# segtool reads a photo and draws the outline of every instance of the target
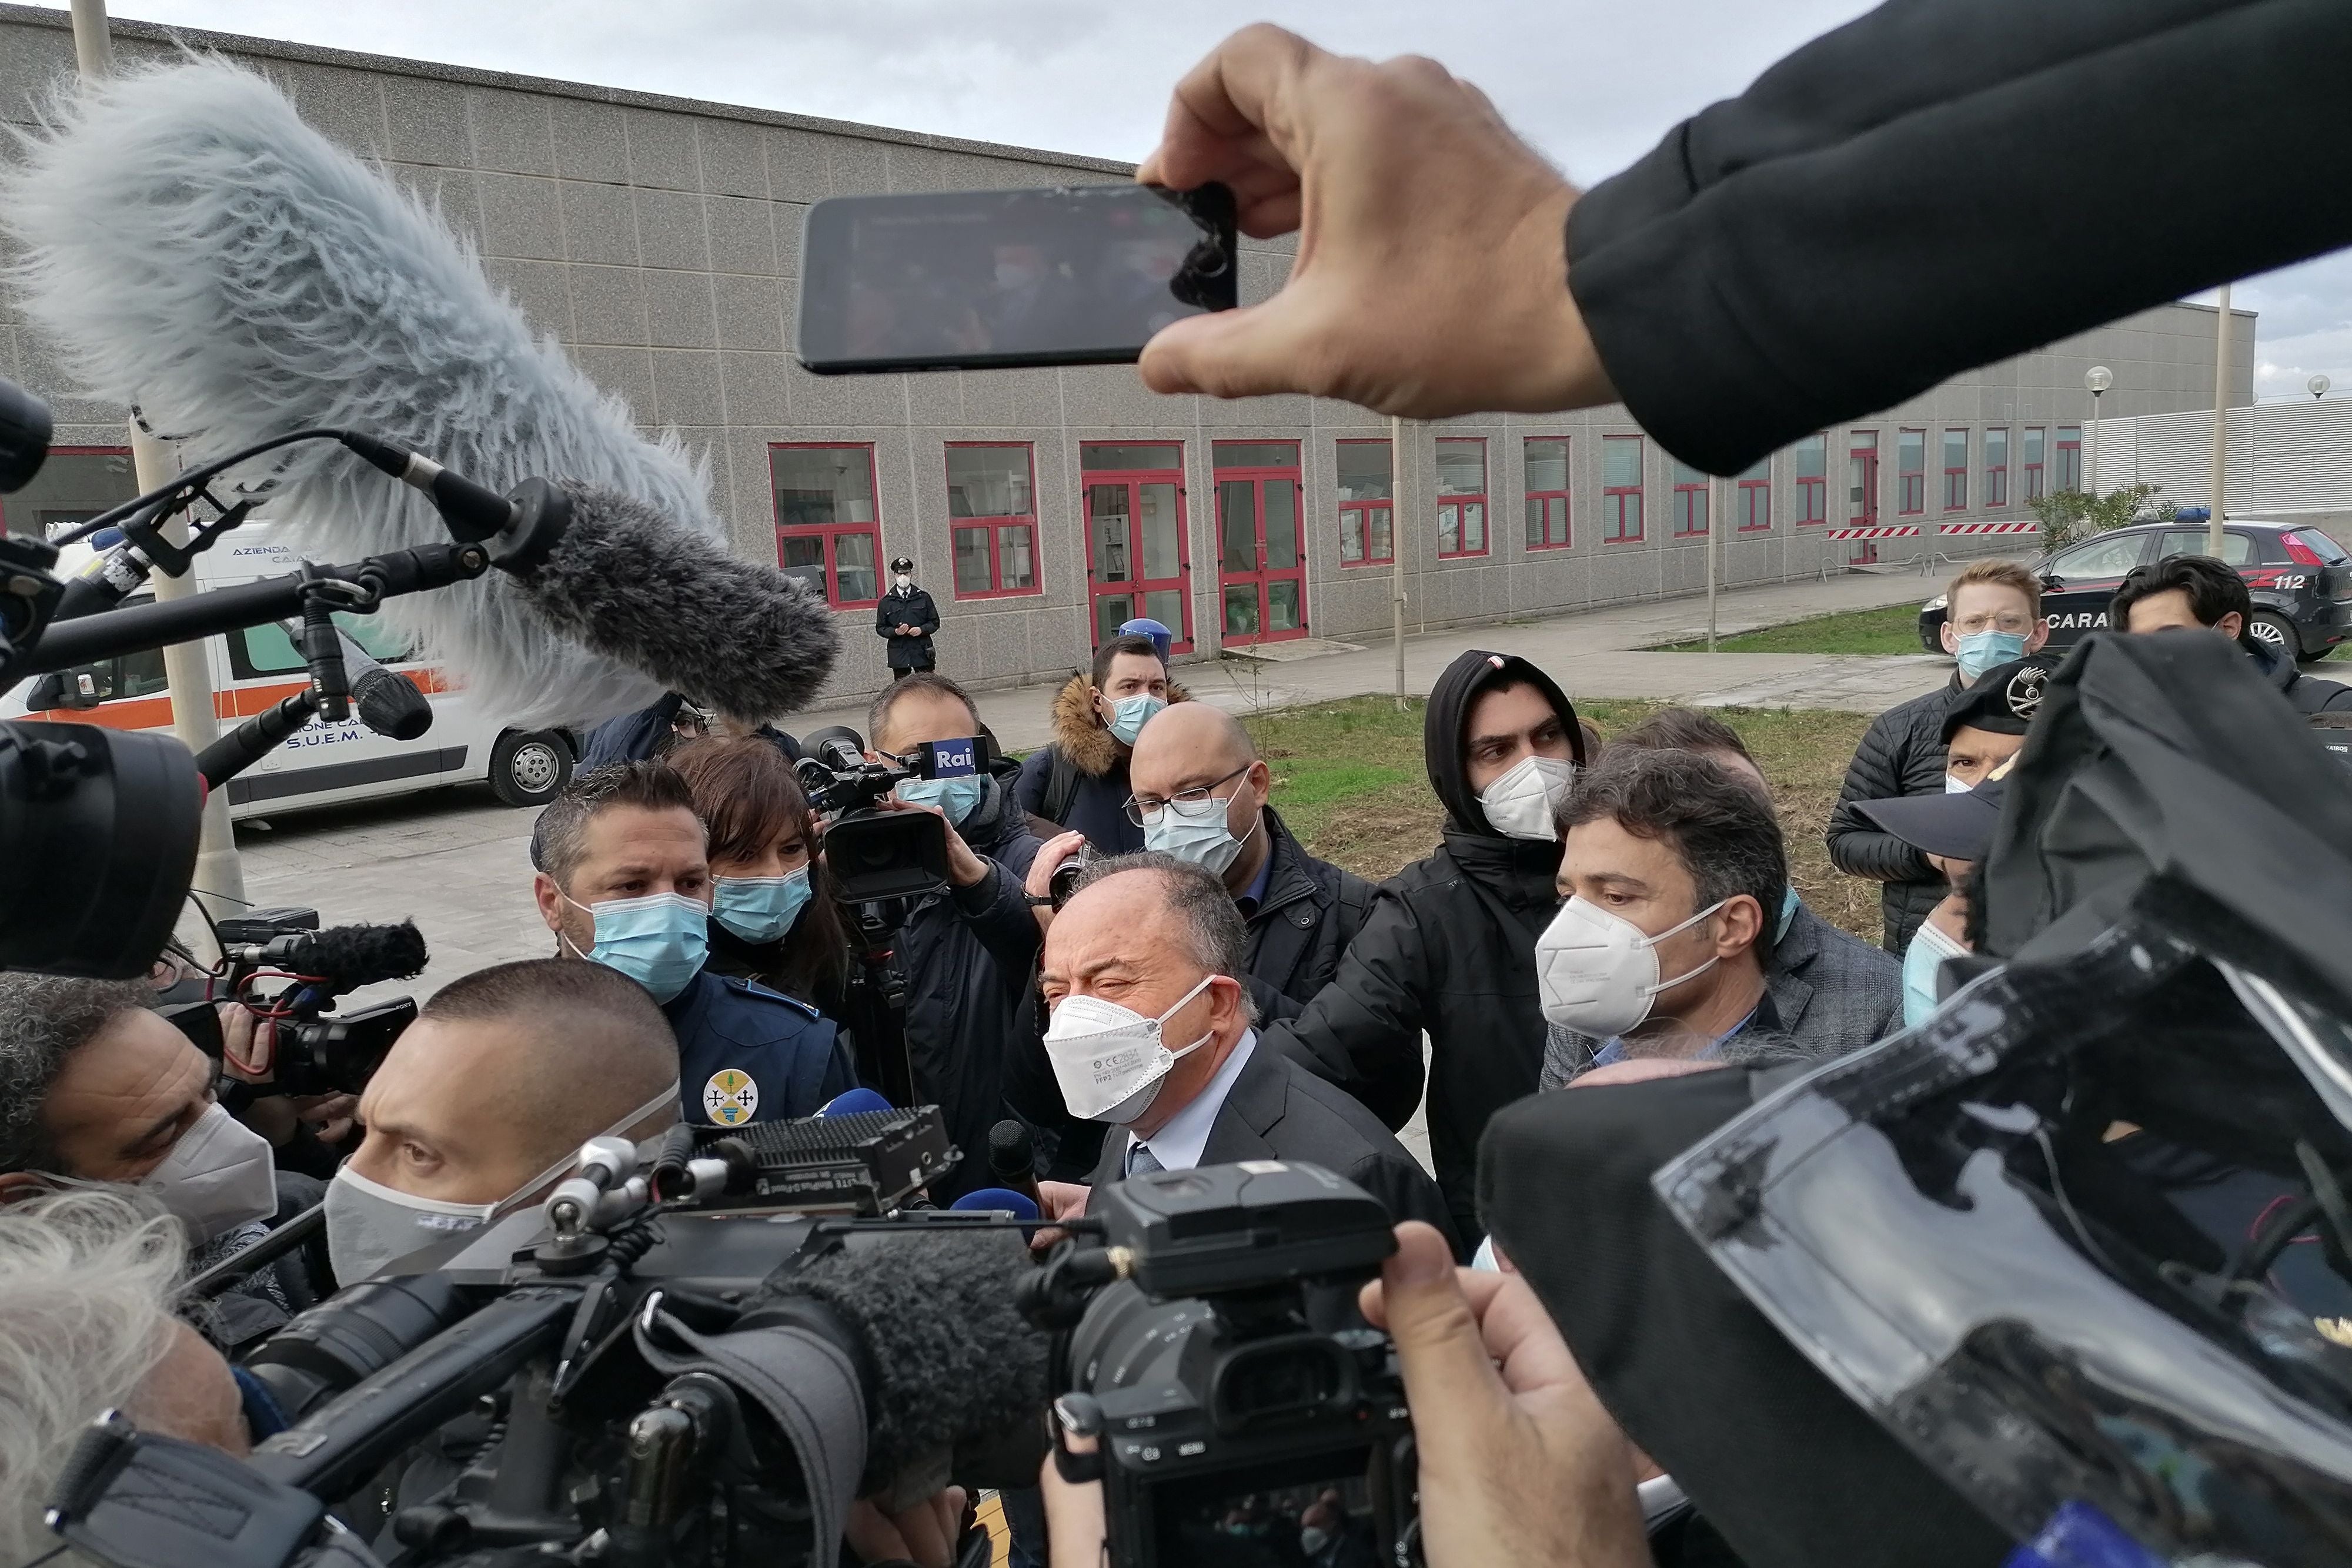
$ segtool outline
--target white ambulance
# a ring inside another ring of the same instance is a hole
[[[476,713],[467,695],[409,649],[379,617],[337,614],[336,621],[362,648],[415,684],[432,704],[434,721],[424,736],[407,743],[377,735],[353,716],[338,723],[312,722],[226,784],[233,819],[244,819],[320,806],[380,799],[447,785],[487,782],[500,800],[517,808],[544,804],[569,781],[578,752],[578,736],[561,730],[517,731]],[[32,718],[97,724],[127,729],[169,731],[173,717],[161,651],[148,651],[61,673],[54,682],[26,681],[0,697],[0,718]],[[308,672],[285,632],[274,623],[206,640],[217,720],[225,731],[303,688]],[[197,558],[197,580],[204,589],[228,586],[295,570],[298,554],[272,540],[267,525],[247,523]],[[89,550],[70,546],[59,568],[69,574],[88,561]],[[28,710],[27,699],[52,696],[61,705]]]

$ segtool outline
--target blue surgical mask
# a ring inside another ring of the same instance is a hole
[[[1213,798],[1191,806],[1199,815],[1183,815],[1186,806],[1171,801],[1162,803],[1155,818],[1143,827],[1145,848],[1150,852],[1166,852],[1221,876],[1234,864],[1248,838],[1257,831],[1257,821],[1254,820],[1248,834],[1238,840],[1231,834],[1228,824],[1229,800]]]
[[[711,909],[696,900],[677,894],[660,894],[639,897],[603,901],[590,906],[565,900],[591,914],[594,922],[594,946],[583,956],[612,968],[642,985],[660,1003],[667,1003],[683,991],[703,967],[708,956],[708,922]]]
[[[1990,669],[2021,658],[2024,654],[2026,640],[2023,635],[2003,631],[1989,630],[1959,635],[1957,639],[1956,661],[1962,676],[1971,685]]]
[[[896,797],[906,803],[940,809],[951,824],[961,826],[980,805],[983,798],[984,781],[974,776],[944,779],[904,780],[896,786]]]
[[[1944,960],[1963,956],[1969,950],[1932,924],[1921,924],[1905,955],[1903,968],[1904,1018],[1906,1028],[1916,1028],[1936,1010],[1938,1004],[1937,987],[1938,973]]]
[[[781,877],[716,877],[712,918],[734,936],[752,944],[778,942],[792,929],[812,895],[809,867],[804,865]]]
[[[1797,912],[1801,905],[1801,900],[1792,883],[1785,888],[1783,901],[1777,919],[1773,939],[1775,946],[1784,938]]]
[[[1148,721],[1169,705],[1163,698],[1147,693],[1118,699],[1112,704],[1113,716],[1108,726],[1111,734],[1123,744],[1133,747]]]

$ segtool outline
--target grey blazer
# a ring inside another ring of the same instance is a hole
[[[1832,925],[1801,903],[1788,928],[1773,948],[1766,974],[1767,990],[1778,1017],[1778,1036],[1817,1060],[1844,1054],[1895,1033],[1902,1025],[1902,964],[1897,957]],[[1550,1024],[1539,1086],[1546,1091],[1564,1087],[1589,1068],[1602,1040]]]

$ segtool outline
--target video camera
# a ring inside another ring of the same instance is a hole
[[[1230,1563],[1230,1518],[1332,1517],[1331,1538],[1402,1543],[1391,1563],[1415,1561],[1410,1430],[1391,1354],[1377,1333],[1310,1329],[1312,1287],[1362,1277],[1391,1241],[1378,1201],[1326,1172],[1267,1161],[1146,1179],[1102,1195],[1108,1247],[1066,1241],[1041,1269],[1009,1216],[919,1208],[919,1190],[954,1161],[937,1110],[921,1107],[729,1129],[680,1127],[644,1145],[598,1138],[545,1201],[427,1250],[303,1313],[246,1360],[294,1424],[260,1442],[247,1463],[104,1416],[78,1447],[52,1500],[51,1526],[83,1555],[123,1568],[204,1560],[220,1568],[372,1563],[366,1542],[413,1564],[832,1564],[853,1499],[904,1507],[947,1485],[1028,1486],[1045,1456],[1049,1364],[1078,1368],[1094,1404],[1061,1403],[1102,1416],[1115,1559],[1123,1568]],[[1015,1307],[1077,1328],[1057,1353]],[[971,1532],[958,1562],[985,1561],[985,1535]]]
[[[270,1082],[239,1084],[244,1098],[362,1092],[398,1037],[417,1016],[416,1001],[404,995],[348,1012],[335,1012],[337,998],[365,985],[415,977],[426,966],[426,946],[414,923],[321,928],[316,909],[280,906],[216,923],[225,969],[209,986],[275,1025]],[[206,999],[167,1004],[157,1010],[216,1063],[225,1052],[218,1011],[208,994]]]
[[[947,862],[945,825],[927,813],[881,810],[878,803],[905,780],[989,777],[994,748],[986,737],[920,743],[908,755],[879,761],[867,761],[863,737],[847,727],[828,727],[803,738],[806,754],[796,768],[812,807],[830,820],[825,835],[826,865],[845,903],[921,896],[946,884]]]
[[[1258,1161],[1136,1176],[1097,1192],[1091,1210],[1105,1230],[1101,1248],[1065,1247],[1023,1291],[1033,1322],[1074,1329],[1056,1375],[1056,1466],[1067,1480],[1102,1479],[1112,1561],[1123,1567],[1223,1563],[1255,1542],[1270,1561],[1333,1561],[1402,1564],[1418,1560],[1417,1469],[1403,1385],[1391,1341],[1354,1315],[1354,1292],[1396,1248],[1388,1213],[1377,1198],[1316,1166]],[[1066,1442],[1070,1436],[1099,1438],[1096,1453],[1074,1453]]]

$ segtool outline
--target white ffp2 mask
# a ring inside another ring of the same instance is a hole
[[[1573,896],[1566,903],[1538,939],[1535,951],[1542,1009],[1548,1020],[1580,1033],[1600,1038],[1622,1036],[1646,1020],[1659,994],[1714,967],[1717,956],[1672,980],[1659,980],[1656,945],[1709,916],[1728,901],[1718,901],[1654,937],[1622,917]]]
[[[164,1207],[185,1225],[197,1243],[208,1242],[241,1225],[271,1218],[278,1209],[272,1148],[266,1138],[235,1120],[222,1104],[209,1104],[154,1167],[136,1184],[157,1194]]]
[[[1478,798],[1488,824],[1510,838],[1555,842],[1559,837],[1556,819],[1573,785],[1577,766],[1570,760],[1530,754],[1493,780]]]
[[[1155,1019],[1098,997],[1068,995],[1053,1010],[1043,1041],[1069,1113],[1083,1119],[1126,1126],[1145,1114],[1175,1061],[1206,1043],[1214,1031],[1206,1031],[1188,1045],[1171,1051],[1161,1039],[1164,1024],[1208,987],[1214,976],[1206,976]]]

